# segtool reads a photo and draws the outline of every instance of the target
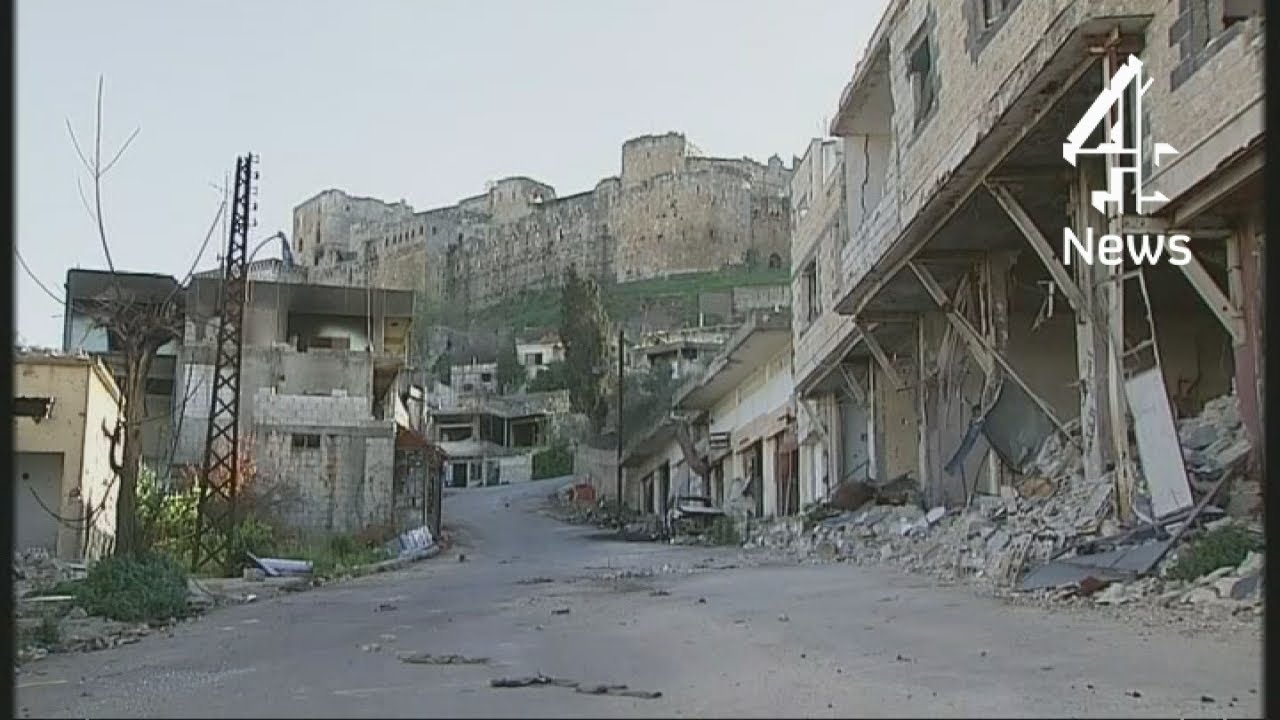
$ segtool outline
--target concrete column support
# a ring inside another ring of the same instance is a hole
[[[1097,326],[1097,318],[1101,317],[1097,291],[1102,275],[1100,266],[1077,263],[1073,265],[1082,306],[1076,309],[1076,347],[1079,390],[1083,469],[1087,478],[1101,477],[1113,455],[1108,441],[1110,424],[1108,407],[1105,403],[1108,348],[1105,334]],[[1079,233],[1095,219],[1097,214],[1088,203],[1090,180],[1087,164],[1083,163],[1069,188],[1069,214]]]
[[[1002,354],[1007,351],[1009,334],[1008,305],[1008,275],[1013,263],[1013,254],[1009,252],[988,253],[979,269],[982,277],[984,334],[996,354]],[[1008,482],[1008,472],[995,450],[988,450],[985,471],[979,481],[983,483],[983,491],[992,494],[998,494],[1000,487]],[[990,385],[990,375],[986,383]]]
[[[1263,320],[1263,242],[1254,220],[1250,219],[1240,225],[1227,241],[1228,257],[1228,288],[1232,305],[1241,310],[1242,339],[1234,347],[1236,393],[1239,401],[1242,419],[1252,447],[1251,469],[1258,478],[1265,478],[1265,443],[1263,401],[1265,397],[1263,376],[1259,371],[1262,364]]]

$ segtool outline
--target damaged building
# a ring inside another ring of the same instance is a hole
[[[670,413],[632,439],[623,452],[625,502],[642,513],[666,519],[672,510],[696,513],[695,507],[711,508],[735,516],[760,518],[792,514],[799,510],[802,497],[797,472],[798,463],[791,365],[791,319],[786,313],[757,314],[729,338],[703,371],[689,378],[673,396]]]
[[[814,140],[792,178],[795,377],[799,414],[801,484],[806,496],[821,500],[847,479],[879,485],[907,475],[918,483],[926,507],[966,505],[975,495],[1005,496],[1032,482],[1102,482],[1110,488],[1108,511],[1124,522],[1185,514],[1224,472],[1234,473],[1229,503],[1237,513],[1256,513],[1263,469],[1262,390],[1263,3],[1131,0],[1057,0],[997,3],[894,0],[883,15],[838,104],[828,140]],[[1188,444],[1188,422],[1224,395],[1239,413],[1233,433]],[[1156,262],[1140,262],[1123,243],[1129,237],[1188,237],[1186,264],[1171,251]],[[1080,455],[1078,473],[1045,478],[1036,455],[1050,439]],[[1067,238],[1121,235],[1117,247],[1093,255]],[[1097,151],[1100,138],[1115,136],[1130,153]]]
[[[65,288],[67,312],[63,315],[63,332],[62,351],[69,353],[85,353],[102,360],[110,371],[118,387],[124,388],[125,360],[117,336],[109,332],[96,318],[96,304],[118,286],[120,291],[146,302],[163,303],[181,295],[183,288],[176,278],[164,274],[133,272],[115,272],[74,268],[67,271]],[[174,390],[179,342],[175,340],[159,348],[149,367],[144,389],[145,422],[141,429],[143,462],[162,472],[170,466],[175,450],[173,411],[175,401]]]
[[[458,392],[439,384],[431,394],[426,433],[442,453],[444,485],[461,488],[510,484],[532,480],[534,453],[547,446],[553,422],[569,411],[568,391],[557,391],[500,396],[479,392]]]
[[[244,317],[239,409],[241,451],[254,468],[253,486],[244,489],[271,506],[266,511],[288,526],[307,534],[347,533],[375,529],[395,531],[421,526],[430,507],[439,508],[434,483],[439,458],[432,455],[419,418],[410,417],[411,395],[407,368],[413,305],[413,292],[308,283],[304,271],[273,260],[254,263],[250,268]],[[219,272],[194,275],[188,289],[188,318],[184,340],[178,354],[179,402],[176,408],[177,465],[198,467],[203,457],[214,365],[217,297],[223,283]]]

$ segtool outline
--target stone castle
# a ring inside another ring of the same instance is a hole
[[[416,290],[449,306],[483,309],[527,292],[557,287],[570,264],[604,283],[630,281],[739,266],[788,267],[790,247],[788,193],[791,172],[776,155],[763,164],[749,159],[703,158],[679,133],[636,137],[623,143],[620,177],[604,178],[592,190],[558,198],[553,187],[526,177],[509,177],[492,183],[487,192],[446,207],[417,212],[407,204],[354,197],[334,188],[322,192],[293,209],[293,251],[313,282]]]

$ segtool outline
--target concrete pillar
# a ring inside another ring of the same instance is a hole
[[[1259,370],[1262,365],[1264,292],[1263,287],[1263,241],[1255,220],[1251,218],[1239,226],[1228,240],[1228,272],[1230,298],[1233,305],[1241,309],[1244,323],[1244,342],[1234,347],[1235,384],[1242,420],[1252,447],[1251,473],[1260,478],[1265,478],[1264,379]]]
[[[1109,411],[1106,403],[1107,391],[1108,345],[1106,341],[1106,327],[1099,327],[1098,323],[1103,314],[1097,286],[1105,277],[1105,267],[1100,264],[1091,265],[1078,262],[1072,264],[1076,285],[1080,290],[1086,304],[1076,315],[1076,347],[1084,476],[1091,478],[1100,477],[1111,460]],[[1088,163],[1082,163],[1069,189],[1069,212],[1079,234],[1099,218],[1088,203],[1091,178],[1087,171]]]
[[[1007,251],[987,253],[980,269],[983,281],[981,285],[984,293],[984,334],[996,352],[1003,353],[1007,352],[1009,334],[1008,311],[1008,275],[1013,263],[1013,254]],[[984,471],[978,481],[978,487],[988,494],[998,494],[1001,486],[1007,483],[1007,470],[995,450],[988,450]]]
[[[917,360],[916,369],[917,455],[917,476],[922,493],[928,497],[929,481],[933,474],[932,454],[930,447],[930,431],[928,406],[930,397],[928,377],[929,361],[927,322],[928,313],[923,313],[916,320],[916,344],[915,353]]]
[[[763,515],[768,518],[777,514],[777,495],[778,489],[777,480],[777,452],[779,445],[780,435],[768,438],[762,440],[762,481],[761,486]]]

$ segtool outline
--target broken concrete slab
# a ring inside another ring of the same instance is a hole
[[[1133,577],[1127,572],[1091,567],[1057,560],[1045,564],[1028,573],[1022,580],[1019,586],[1021,590],[1027,591],[1078,584],[1089,578],[1107,582],[1127,581]]]

